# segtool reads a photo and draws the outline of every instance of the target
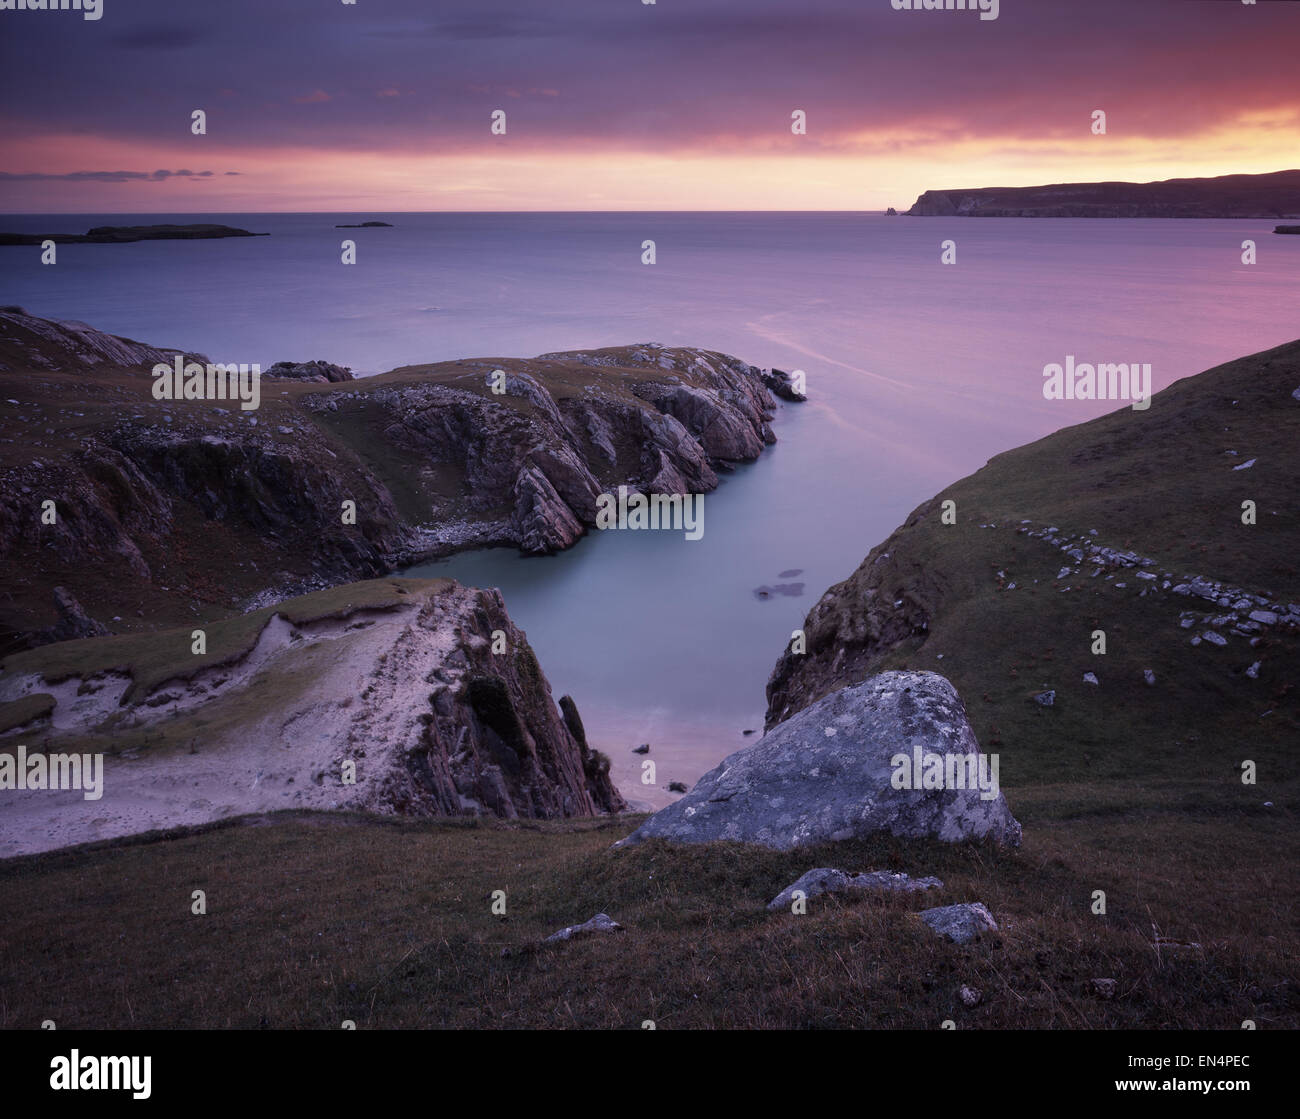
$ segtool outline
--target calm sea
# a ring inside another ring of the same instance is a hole
[[[42,267],[37,248],[0,248],[0,303],[233,362],[327,359],[363,372],[466,356],[529,356],[546,351],[651,341],[728,351],[758,365],[806,370],[812,401],[780,411],[777,446],[706,499],[704,539],[650,532],[596,533],[562,556],[527,561],[507,552],[472,553],[420,570],[501,588],[512,616],[526,631],[556,692],[575,695],[592,739],[612,753],[624,790],[640,801],[663,803],[636,786],[630,746],[650,741],[661,781],[693,780],[762,725],[764,685],[775,658],[818,595],[846,575],[923,500],[999,452],[1115,407],[1042,399],[1042,367],[1063,360],[1151,363],[1155,389],[1226,360],[1300,337],[1300,237],[1274,236],[1267,221],[925,219],[844,213],[374,214],[108,215],[8,216],[0,229],[81,232],[92,225],[212,221],[272,234],[267,238],[58,247],[58,264]],[[334,223],[386,219],[394,229],[338,230]],[[802,593],[757,597],[756,588],[803,583]],[[357,242],[357,264],[339,263],[343,238]],[[957,264],[939,263],[943,240],[956,241]],[[1243,265],[1241,242],[1258,242],[1258,263]],[[657,263],[640,263],[644,240],[656,241]]]

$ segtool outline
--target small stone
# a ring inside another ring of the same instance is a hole
[[[1091,672],[1086,672],[1083,677],[1083,682],[1095,686],[1099,686],[1099,681],[1096,675]]]
[[[964,1006],[971,1008],[978,1006],[982,999],[982,993],[977,989],[964,985],[959,989],[959,996]]]
[[[1055,698],[1055,690],[1050,690],[1037,694],[1033,697],[1036,702],[1041,705],[1047,707],[1053,706]]]
[[[1093,978],[1091,984],[1095,993],[1101,998],[1105,1000],[1112,999],[1115,993],[1117,985],[1116,980],[1109,978]]]
[[[647,754],[650,752],[650,748],[649,744],[643,744],[633,748],[632,752],[636,754]]]
[[[550,943],[569,940],[576,937],[598,932],[611,933],[623,930],[623,926],[613,920],[607,915],[603,913],[597,913],[594,917],[580,925],[568,926],[545,938],[543,943]]]
[[[998,930],[996,922],[987,908],[981,903],[976,902],[921,910],[918,916],[937,934],[947,938],[958,944],[969,944],[985,932]]]
[[[1151,669],[1147,668],[1143,670],[1143,676],[1145,681],[1148,686],[1155,686],[1156,682],[1156,677],[1154,673]]]
[[[1261,661],[1256,661],[1246,669],[1246,676],[1252,679],[1257,679],[1261,665]]]
[[[1275,612],[1266,610],[1255,610],[1248,615],[1249,619],[1265,625],[1272,625],[1276,624],[1278,620],[1278,616]]]
[[[1211,630],[1207,630],[1202,635],[1203,639],[1218,646],[1225,646],[1228,640],[1220,634]]]

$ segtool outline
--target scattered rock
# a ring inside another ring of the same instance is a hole
[[[860,890],[873,890],[903,892],[913,892],[942,887],[943,883],[936,877],[914,879],[904,873],[893,873],[882,871],[852,874],[836,869],[823,867],[810,870],[781,892],[766,906],[770,910],[788,909],[792,903],[794,893],[801,890],[808,900],[826,893],[836,894]]]
[[[1035,701],[1042,706],[1049,707],[1053,706],[1056,694],[1054,690],[1050,690],[1037,694],[1033,697]]]
[[[763,585],[753,590],[754,596],[761,600],[769,599],[775,595],[780,595],[788,597],[799,597],[803,595],[805,584],[800,582],[771,585]]]
[[[1083,677],[1083,682],[1095,686],[1099,686],[1099,681],[1094,672],[1086,672]]]
[[[685,783],[678,781],[673,781],[668,784],[667,788],[669,792],[684,794],[688,792],[688,788]]]
[[[806,396],[795,389],[791,375],[781,370],[774,368],[773,369],[761,372],[762,383],[775,395],[790,402],[802,402],[806,400]]]
[[[964,1006],[968,1008],[973,1008],[979,1005],[982,1000],[982,993],[977,989],[964,985],[959,989],[959,997]]]
[[[1156,677],[1154,673],[1151,669],[1148,668],[1143,670],[1143,676],[1145,681],[1148,686],[1155,686],[1156,682]]]
[[[642,755],[650,753],[650,744],[641,744],[641,745],[634,747],[632,751],[633,753]]]
[[[1220,634],[1211,630],[1207,630],[1201,635],[1203,640],[1207,641],[1217,646],[1225,646],[1228,640]]]
[[[1109,978],[1092,978],[1091,985],[1095,993],[1101,998],[1107,1000],[1113,998],[1116,992],[1117,984],[1116,980]]]
[[[568,926],[545,938],[542,943],[552,943],[569,940],[594,933],[611,933],[623,930],[623,926],[612,919],[604,913],[598,913],[589,920],[579,925]]]
[[[971,943],[985,932],[996,931],[998,927],[989,910],[981,902],[960,904],[923,910],[918,915],[934,932],[959,944]]]

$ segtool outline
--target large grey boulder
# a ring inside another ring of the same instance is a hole
[[[943,776],[965,776],[981,756],[957,692],[945,677],[925,671],[885,672],[829,695],[774,728],[757,743],[733,754],[698,781],[691,793],[652,816],[617,847],[656,838],[680,842],[741,841],[782,849],[885,832],[900,837],[932,837],[951,842],[988,837],[1000,843],[1019,845],[1022,830],[999,791],[951,787],[926,787],[918,774],[911,787],[895,787],[894,775],[933,755],[944,759]]]

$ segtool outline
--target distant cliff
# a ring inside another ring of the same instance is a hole
[[[1266,219],[1300,217],[1300,170],[1288,170],[1267,174],[1175,179],[1145,183],[1113,182],[1056,184],[1042,186],[1002,188],[998,187],[925,191],[906,214],[912,216],[1059,217],[1137,218],[1241,218]]]

